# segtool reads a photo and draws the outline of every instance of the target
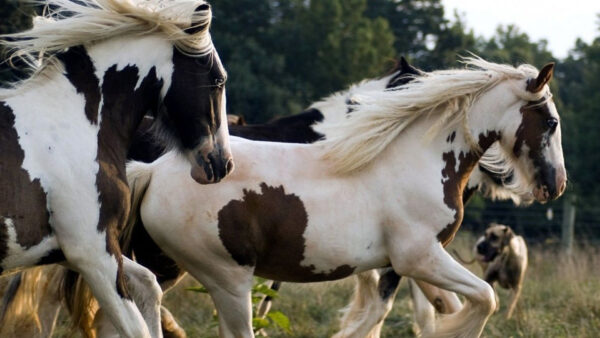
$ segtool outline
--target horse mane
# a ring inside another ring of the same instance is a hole
[[[29,0],[35,5],[46,5],[44,16],[34,18],[34,26],[30,29],[22,32],[0,36],[0,44],[4,45],[11,52],[9,60],[18,57],[22,59],[33,69],[40,69],[53,54],[73,46],[84,45],[127,34],[140,36],[161,31],[167,39],[183,52],[192,55],[201,55],[209,53],[214,48],[208,31],[212,18],[211,9],[196,11],[199,6],[207,3],[203,0],[37,0]],[[199,28],[197,32],[185,31],[191,28]]]
[[[479,164],[482,168],[494,174],[502,180],[502,184],[497,184],[488,176],[484,174],[481,175],[481,181],[479,185],[479,191],[486,197],[496,200],[504,200],[511,199],[515,205],[526,205],[531,204],[534,200],[531,192],[533,188],[533,182],[529,182],[524,178],[524,174],[520,170],[519,166],[515,165],[513,158],[504,152],[498,142],[494,142],[485,152],[480,159]]]
[[[327,139],[318,142],[322,145],[322,158],[332,163],[332,170],[339,174],[349,173],[363,168],[379,154],[404,130],[420,117],[425,115],[438,118],[427,132],[426,138],[432,139],[443,130],[452,128],[462,123],[462,127],[466,128],[468,117],[466,113],[478,97],[501,82],[510,79],[518,80],[536,77],[538,72],[535,67],[525,64],[516,68],[509,65],[492,63],[474,56],[461,58],[467,69],[457,69],[436,71],[416,76],[414,81],[401,86],[381,91],[364,92],[353,97],[353,101],[360,103],[353,106],[353,111],[344,120],[330,121],[326,120],[317,126],[318,131],[327,135]],[[527,92],[525,86],[519,88],[513,87],[516,95],[525,100],[532,101],[542,98],[546,91],[538,93]]]

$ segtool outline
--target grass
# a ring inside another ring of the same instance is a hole
[[[575,250],[569,259],[553,247],[535,246],[529,247],[529,266],[522,295],[512,320],[505,320],[504,316],[510,295],[506,290],[498,289],[501,308],[487,323],[483,337],[600,337],[600,250],[591,246],[581,246]],[[338,328],[339,311],[347,304],[352,294],[354,283],[352,277],[344,280],[333,282],[309,284],[284,283],[271,309],[280,311],[288,316],[291,322],[291,334],[274,328],[266,330],[271,337],[330,337]],[[163,304],[169,308],[190,337],[217,337],[217,330],[212,303],[208,295],[185,291],[186,287],[198,285],[193,279],[188,277],[166,295]],[[394,307],[385,322],[382,332],[382,337],[413,337],[412,326],[412,312],[406,282],[402,282]],[[470,256],[470,248],[475,239],[467,233],[463,233],[450,245],[466,258]],[[56,337],[61,337],[65,319],[62,315]],[[476,274],[481,275],[479,268],[473,264],[471,268]]]

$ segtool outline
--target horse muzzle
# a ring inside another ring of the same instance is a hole
[[[533,190],[533,194],[535,198],[538,202],[543,203],[556,199],[561,196],[564,192],[566,188],[567,181],[566,172],[563,167],[563,170],[558,170],[555,176],[554,182],[547,184],[538,184]]]
[[[190,174],[195,181],[201,184],[211,184],[219,182],[234,170],[234,162],[230,152],[225,152],[219,145],[210,152],[206,154],[199,152],[194,156],[195,163],[193,163]]]

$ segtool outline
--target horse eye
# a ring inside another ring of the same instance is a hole
[[[548,118],[546,121],[549,128],[553,130],[554,129],[556,128],[558,124],[558,120],[555,118]]]

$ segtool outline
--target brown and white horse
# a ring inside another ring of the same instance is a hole
[[[135,163],[129,166],[128,176],[134,188],[134,205],[152,239],[183,268],[199,280],[209,291],[219,312],[221,336],[252,336],[250,308],[250,290],[253,274],[284,281],[305,282],[337,279],[366,270],[391,265],[397,274],[408,276],[463,295],[467,301],[459,312],[439,319],[425,334],[439,336],[478,336],[495,306],[493,292],[489,286],[452,259],[442,247],[452,239],[462,219],[463,208],[462,197],[469,176],[485,151],[498,141],[496,150],[513,161],[511,166],[519,172],[537,200],[543,202],[562,195],[566,182],[558,116],[547,85],[554,65],[545,66],[539,74],[530,66],[513,67],[489,63],[479,59],[467,59],[468,64],[478,69],[433,72],[394,91],[365,93],[356,97],[358,104],[347,117],[333,124],[324,123],[316,128],[327,135],[327,139],[311,145],[302,145],[256,142],[234,139],[232,147],[239,170],[217,187],[189,185],[189,165],[176,154],[169,153],[150,165]]]
[[[71,0],[39,1],[51,9],[46,17],[38,19],[31,30],[2,37],[2,43],[16,56],[31,62],[34,73],[30,79],[0,92],[0,271],[36,265],[60,262],[81,273],[120,334],[125,337],[160,336],[159,310],[161,291],[153,275],[145,268],[127,258],[122,258],[117,239],[118,232],[124,225],[129,209],[129,191],[125,173],[126,154],[133,135],[143,116],[150,111],[158,120],[157,129],[182,155],[190,166],[188,176],[201,183],[218,182],[233,168],[225,116],[224,83],[226,76],[208,32],[211,16],[210,6],[202,0],[163,1]]]

